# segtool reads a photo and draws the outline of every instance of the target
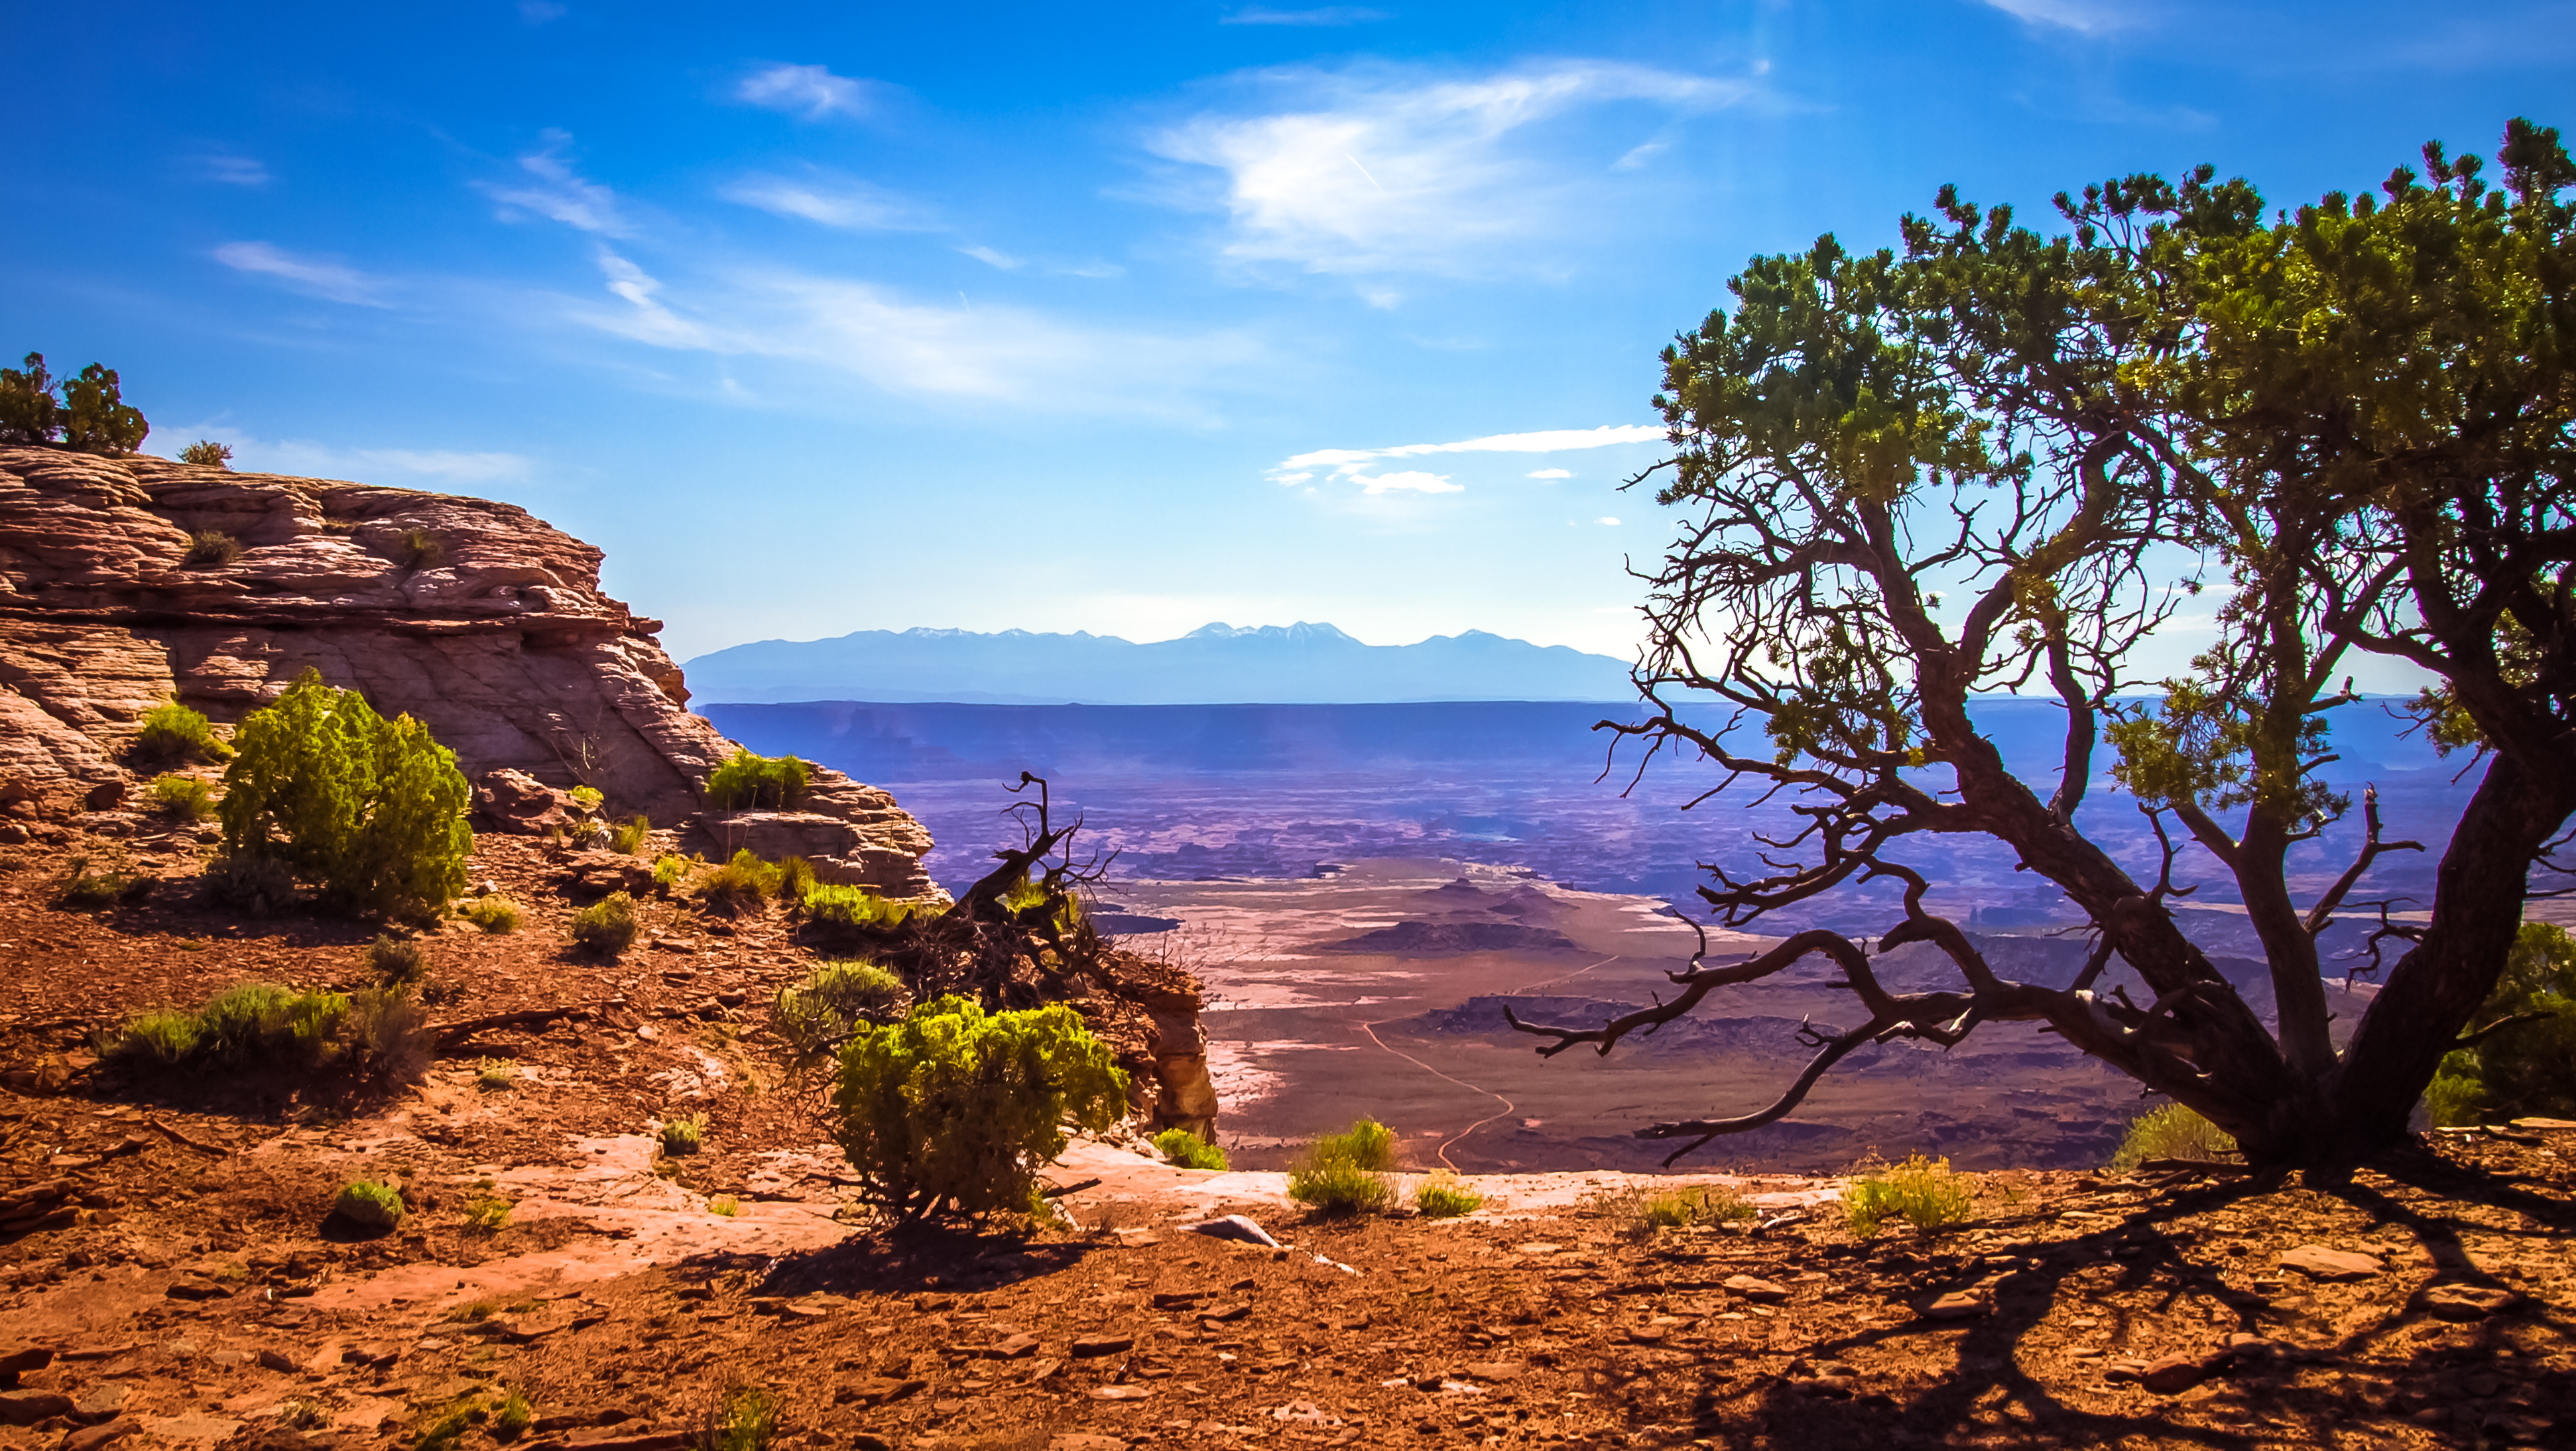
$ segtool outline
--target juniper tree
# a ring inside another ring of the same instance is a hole
[[[1588,1028],[1522,1024],[1550,1055],[1587,1042],[1601,1051],[1812,954],[1835,963],[1868,1015],[1856,1029],[1813,1034],[1814,1060],[1767,1108],[1640,1129],[1691,1148],[1784,1117],[1843,1056],[1898,1036],[1951,1045],[1990,1021],[2032,1021],[2231,1132],[2257,1167],[2336,1172],[2404,1136],[2411,1108],[2496,981],[2536,876],[2545,890],[2576,799],[2576,529],[2569,488],[2576,256],[2566,192],[2576,175],[2556,132],[2513,122],[2497,190],[2478,159],[2427,146],[2423,174],[2399,167],[2374,196],[2335,194],[2272,218],[2248,182],[2135,175],[2059,197],[2048,235],[1941,191],[1933,215],[1904,218],[1901,251],[1849,252],[1828,235],[1802,255],[1758,256],[1729,284],[1736,300],[1666,350],[1661,409],[1675,454],[1644,476],[1686,519],[1649,585],[1650,646],[1636,674],[1649,718],[1604,728],[1715,761],[1727,792],[1784,792],[1798,823],[1754,864],[1714,864],[1699,897],[1729,927],[1880,878],[1903,887],[1875,950],[1931,942],[1958,971],[1955,988],[1908,994],[1881,985],[1865,936],[1811,928],[1740,964],[1691,963],[1673,1000]],[[2414,708],[2436,743],[2476,750],[2480,781],[2441,858],[2428,921],[2379,912],[2370,946],[2396,956],[2348,1046],[2331,1041],[2318,940],[2391,850],[2368,794],[2351,860],[2321,892],[2294,891],[2288,853],[2345,818],[2353,803],[2317,777],[2355,663],[2371,655],[2408,662],[2436,679]],[[1958,835],[1990,837],[2063,892],[2090,923],[2087,959],[2063,984],[2008,980],[1929,899],[1919,845]],[[2203,870],[2232,880],[2267,960],[2278,1020],[2269,1028],[2177,923],[2174,898]],[[2045,691],[2066,715],[2053,781],[2017,775],[1968,709],[1981,693]],[[2143,679],[2141,648],[2201,589],[2217,595],[2218,643],[2172,679]],[[2076,819],[2101,763],[2147,815],[2156,849],[2123,859]],[[1767,738],[1762,747],[1688,709],[1713,698]],[[2144,980],[2150,1002],[2099,990],[2115,957]]]

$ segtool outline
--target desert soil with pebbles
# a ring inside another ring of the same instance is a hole
[[[132,1080],[103,1071],[85,1045],[95,1029],[246,981],[355,987],[372,928],[325,918],[238,920],[200,905],[194,832],[135,818],[10,849],[0,881],[0,1447],[544,1447],[556,1451],[673,1451],[705,1439],[712,1410],[748,1387],[770,1397],[778,1447],[1477,1446],[2420,1446],[2576,1443],[2575,1130],[2549,1126],[2431,1139],[2330,1189],[2271,1189],[2193,1172],[1976,1174],[1972,1217],[1941,1232],[1849,1230],[1831,1178],[1724,1179],[1758,1214],[1727,1225],[1649,1231],[1635,1205],[1664,1181],[1612,1172],[1475,1176],[1487,1206],[1464,1219],[1310,1220],[1276,1174],[1174,1171],[1113,1142],[1083,1142],[1053,1172],[1069,1224],[884,1231],[766,1036],[767,1001],[812,960],[777,916],[724,920],[651,899],[636,947],[614,962],[570,952],[560,866],[530,841],[485,838],[474,871],[526,910],[506,937],[455,926],[428,938],[439,1051],[419,1082],[392,1088],[268,1075]],[[154,879],[132,900],[89,911],[55,905],[62,862],[80,851]],[[326,1214],[339,1185],[364,1176],[400,1185],[410,1212],[372,1238]],[[1232,1213],[1260,1224],[1279,1246],[1224,1240],[1185,1227]],[[663,1154],[659,1124],[704,1115],[701,1152]]]

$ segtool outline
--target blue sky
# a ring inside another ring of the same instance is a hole
[[[1708,310],[1750,253],[1803,246],[1821,231],[1877,246],[1945,180],[2037,216],[2051,193],[2114,173],[2213,162],[2283,200],[2369,185],[2431,136],[2487,154],[2508,115],[2576,126],[2576,4],[2240,5],[2073,0],[1762,3],[728,7],[505,0],[428,6],[17,5],[1,70],[13,103],[0,350],[118,366],[165,454],[197,436],[231,441],[241,465],[506,497],[609,550],[609,587],[655,616],[682,657],[745,640],[924,625],[1172,636],[1205,622],[1329,621],[1374,644],[1476,628],[1625,655],[1638,588],[1622,571],[1666,538],[1650,500],[1614,486],[1657,454],[1648,408],[1660,344]]]

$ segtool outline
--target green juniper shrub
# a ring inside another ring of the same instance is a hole
[[[710,775],[706,788],[707,803],[714,810],[786,809],[798,803],[808,788],[811,771],[807,763],[793,756],[763,758],[743,748],[739,749]]]
[[[402,1196],[394,1186],[386,1182],[362,1179],[351,1182],[340,1190],[334,1202],[333,1213],[354,1224],[381,1230],[391,1230],[399,1225],[406,1212]]]
[[[43,444],[54,441],[60,426],[60,405],[54,395],[54,384],[41,353],[31,352],[25,356],[23,370],[0,368],[0,443]]]
[[[415,938],[397,938],[390,935],[379,935],[364,951],[366,967],[379,983],[387,985],[416,985],[429,975],[430,963],[426,945]]]
[[[70,448],[99,453],[130,454],[140,446],[150,429],[141,412],[121,401],[118,372],[92,362],[79,375],[62,381],[63,403],[59,416],[63,443]]]
[[[465,818],[471,794],[452,752],[436,744],[425,727],[408,715],[385,721],[356,691],[334,690],[309,668],[272,706],[250,713],[238,726],[219,810],[227,855],[271,858],[319,885],[328,899],[347,907],[407,915],[433,914],[464,889],[473,839]]]
[[[235,537],[219,531],[198,531],[192,533],[184,562],[188,567],[207,568],[228,565],[238,560],[244,548]]]
[[[1345,1133],[1320,1137],[1288,1172],[1289,1197],[1329,1217],[1388,1210],[1394,1206],[1398,1192],[1388,1172],[1395,1165],[1393,1132],[1374,1120],[1360,1119]]]
[[[291,868],[274,858],[221,854],[208,864],[201,876],[203,888],[214,903],[254,916],[271,916],[287,912],[296,902],[297,885]]]
[[[228,469],[233,456],[233,450],[226,444],[211,440],[200,440],[181,449],[180,461],[191,465],[221,469]]]
[[[405,568],[417,570],[434,569],[444,562],[446,551],[444,541],[436,534],[426,529],[412,528],[400,532],[395,543],[395,558]]]
[[[632,944],[638,930],[632,896],[622,891],[612,893],[575,915],[570,930],[575,943],[593,953],[612,958],[619,956]]]
[[[2545,922],[2524,922],[2494,988],[2471,1024],[2478,1029],[2530,1014],[2526,1021],[2510,1022],[2470,1046],[2445,1055],[2425,1099],[2434,1123],[2447,1126],[2502,1122],[2518,1117],[2576,1117],[2576,941],[2564,928]]]
[[[775,1005],[772,1027],[786,1045],[791,1070],[800,1073],[819,1070],[837,1061],[839,1049],[859,1032],[900,1019],[908,1011],[909,995],[901,979],[881,966],[863,961],[829,961],[818,963],[802,981],[780,989]]]
[[[610,849],[624,855],[638,855],[648,843],[652,825],[647,815],[639,813],[612,826],[609,833]]]
[[[1152,1139],[1156,1149],[1168,1163],[1181,1168],[1197,1170],[1225,1170],[1228,1166],[1227,1157],[1222,1149],[1186,1129],[1172,1128],[1159,1133]]]
[[[2133,1120],[2107,1168],[2124,1171],[2150,1159],[2172,1159],[2214,1162],[2230,1161],[2239,1157],[2236,1140],[2198,1113],[2181,1104],[2169,1104],[2150,1111]]]
[[[220,763],[234,756],[233,748],[214,734],[210,721],[199,712],[173,702],[166,702],[146,712],[134,746],[136,754],[149,758]]]
[[[503,894],[494,893],[473,900],[461,912],[466,919],[487,934],[504,935],[515,931],[521,922],[521,910],[513,899]]]
[[[746,848],[737,850],[726,864],[711,871],[699,886],[698,895],[708,909],[736,916],[758,910],[765,901],[776,894],[782,877],[781,868],[765,861]]]
[[[1098,1133],[1116,1123],[1127,1112],[1128,1081],[1108,1050],[1066,1004],[988,1014],[971,998],[945,997],[916,1006],[904,1020],[861,1033],[842,1048],[832,1106],[840,1144],[871,1195],[907,1222],[945,1213],[1029,1212],[1041,1202],[1035,1171],[1064,1152],[1068,1122]]]
[[[702,1149],[707,1123],[705,1114],[671,1117],[660,1124],[659,1135],[662,1152],[667,1156],[684,1156],[698,1153]]]
[[[201,821],[215,814],[215,797],[212,785],[198,778],[176,773],[168,773],[155,778],[151,788],[155,805],[162,813],[187,821]]]
[[[1947,1158],[1931,1159],[1916,1153],[1903,1163],[1853,1177],[1844,1193],[1845,1213],[1852,1233],[1868,1238],[1889,1218],[1900,1218],[1925,1231],[1936,1230],[1968,1219],[1973,1207],[1973,1197],[1966,1181],[1951,1169]]]
[[[1414,1195],[1415,1209],[1426,1218],[1460,1217],[1474,1212],[1486,1203],[1486,1196],[1472,1189],[1456,1174],[1444,1170],[1433,1173],[1416,1187]]]

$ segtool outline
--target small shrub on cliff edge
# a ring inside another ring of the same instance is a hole
[[[144,757],[217,763],[232,758],[234,749],[214,734],[211,722],[201,713],[172,701],[147,711],[133,749]]]
[[[1463,1179],[1451,1172],[1444,1170],[1432,1174],[1416,1187],[1414,1198],[1416,1210],[1426,1218],[1460,1217],[1474,1212],[1485,1204],[1486,1196],[1468,1187]]]
[[[1221,1148],[1204,1140],[1186,1129],[1172,1128],[1157,1134],[1152,1141],[1167,1163],[1181,1168],[1197,1170],[1225,1170],[1228,1166],[1227,1156]]]
[[[2149,1159],[2176,1159],[2223,1162],[2239,1157],[2236,1141],[2205,1118],[2182,1104],[2168,1104],[2135,1118],[2107,1168],[2123,1171]]]
[[[190,567],[217,567],[233,563],[243,553],[243,547],[237,539],[227,533],[209,530],[193,532],[190,536],[190,545],[183,562]]]
[[[1329,1216],[1384,1211],[1394,1206],[1397,1189],[1387,1173],[1394,1165],[1394,1144],[1392,1132],[1374,1120],[1360,1119],[1344,1134],[1324,1136],[1316,1141],[1288,1174],[1289,1197]]]
[[[355,691],[333,689],[310,668],[269,707],[253,712],[239,724],[219,812],[227,855],[279,861],[344,906],[415,915],[438,911],[465,887],[473,836],[465,818],[471,794],[452,752],[437,744],[423,725],[408,715],[387,722]]]
[[[1973,1197],[1965,1180],[1951,1169],[1948,1159],[1930,1159],[1915,1153],[1903,1163],[1852,1178],[1843,1195],[1848,1225],[1855,1235],[1867,1238],[1889,1218],[1901,1218],[1923,1230],[1934,1230],[1968,1219],[1973,1207]]]
[[[809,764],[793,756],[765,758],[741,748],[710,775],[706,788],[708,805],[717,810],[787,809],[800,802],[810,783]]]
[[[214,440],[201,440],[182,448],[179,458],[181,462],[196,466],[228,469],[234,453],[228,445]]]
[[[25,356],[24,369],[0,369],[0,442],[34,444],[60,442],[72,448],[105,453],[131,453],[150,432],[142,413],[122,401],[118,373],[93,362],[75,377],[60,380],[61,401],[55,399],[56,380],[50,376],[41,353],[32,352]]]
[[[699,896],[709,909],[737,916],[757,909],[761,903],[777,893],[781,880],[780,868],[763,860],[747,848],[736,851],[730,861],[710,872],[699,888]]]
[[[1126,1113],[1128,1081],[1108,1051],[1067,1005],[986,1014],[972,998],[948,997],[918,1006],[901,1022],[870,1030],[843,1047],[832,1105],[840,1144],[873,1195],[907,1221],[945,1212],[1027,1211],[1039,1203],[1036,1170],[1064,1152],[1066,1123],[1103,1132]]]
[[[609,849],[625,855],[637,855],[648,842],[652,827],[649,817],[639,813],[624,821],[615,824],[609,831]]]
[[[891,928],[901,925],[914,909],[910,904],[890,902],[856,886],[816,885],[805,890],[800,906],[810,926],[828,931]]]
[[[215,801],[213,789],[206,781],[182,774],[171,773],[159,776],[152,783],[152,793],[156,807],[166,814],[187,821],[200,821],[214,815]]]
[[[417,570],[434,569],[444,562],[446,551],[444,541],[436,534],[424,529],[415,528],[405,530],[396,537],[395,558],[405,568]]]

